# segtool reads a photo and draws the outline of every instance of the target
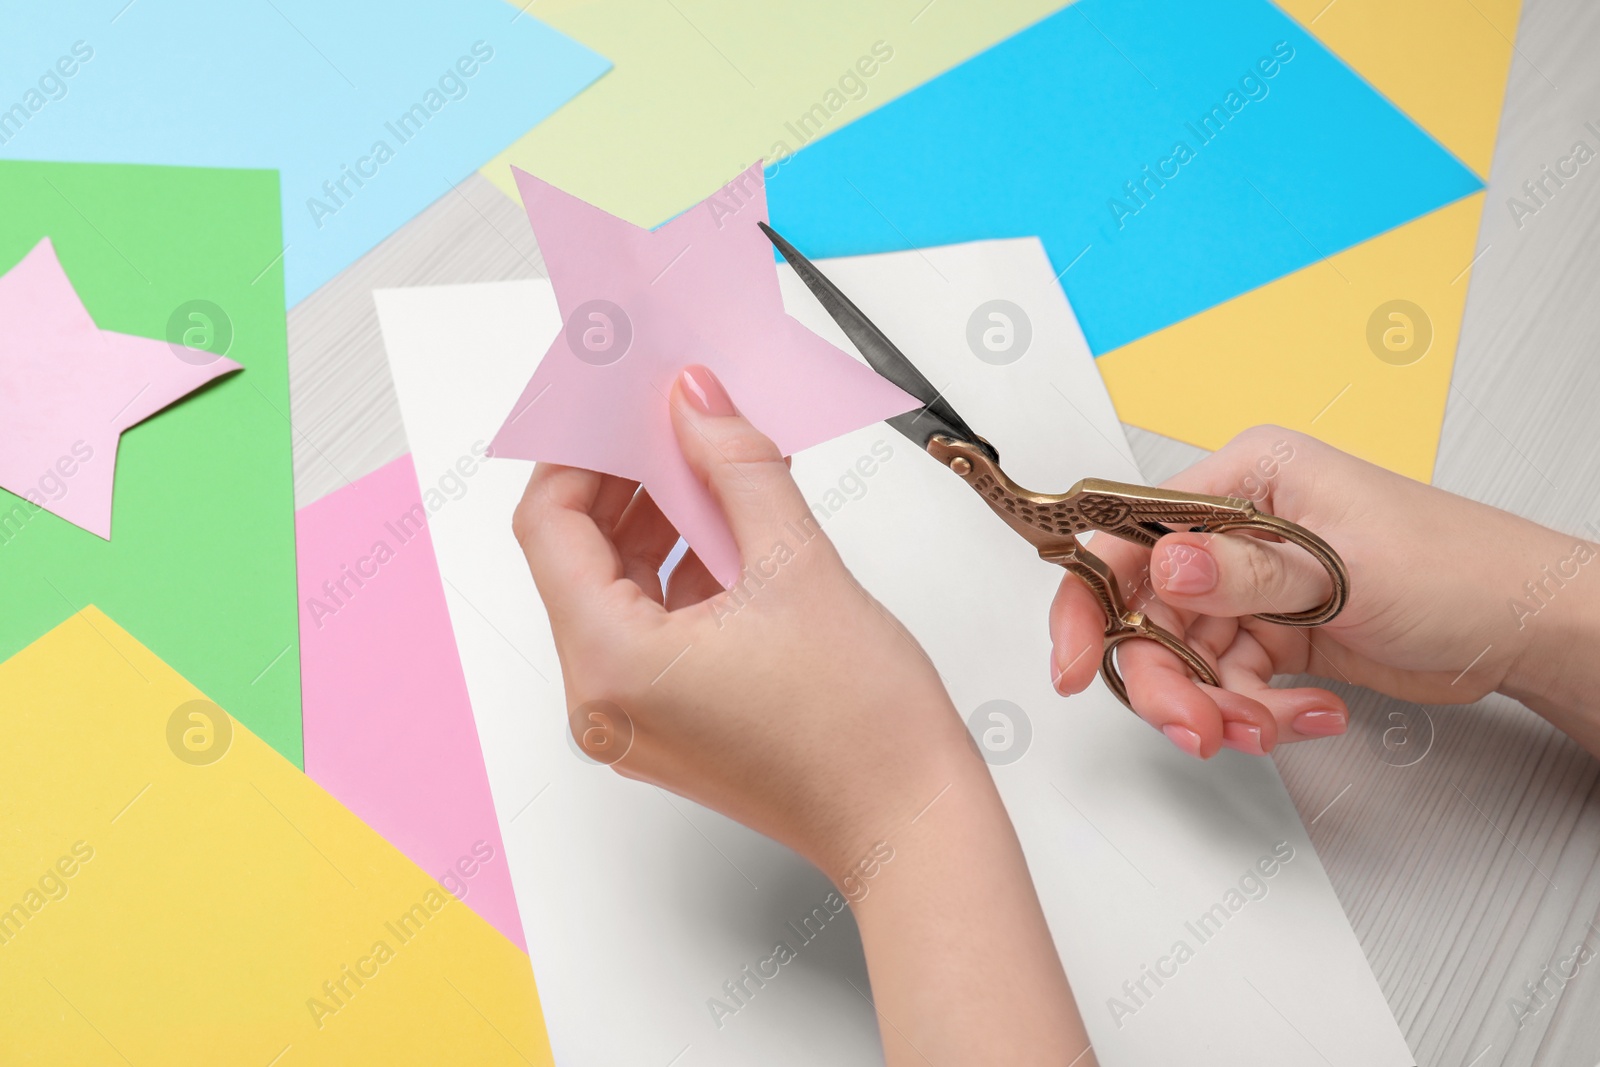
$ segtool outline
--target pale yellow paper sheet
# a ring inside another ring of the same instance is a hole
[[[1098,362],[1122,420],[1213,451],[1251,425],[1270,421],[1304,431],[1398,472],[1426,481],[1434,468],[1484,196],[1479,193],[1101,357]],[[1489,171],[1520,7],[1519,0],[1284,0],[1282,6],[1382,93],[1482,177]],[[1404,366],[1405,353],[1378,354],[1368,336],[1375,315],[1403,341],[1406,321],[1390,319],[1389,303],[1402,299],[1424,310],[1433,334],[1425,356]]]
[[[654,226],[696,203],[760,158],[769,163],[871,111],[1064,6],[1061,0],[821,0],[799,3],[741,0],[543,0],[528,12],[609,58],[614,69],[483,168],[486,177],[515,198],[509,167],[514,164],[597,206],[640,225]]]
[[[1,779],[6,796],[0,857],[0,1059],[7,1063],[180,1065],[551,1064],[528,958],[273,750],[236,723],[224,742],[224,724],[181,715],[169,745],[169,720],[201,694],[99,611],[90,606],[0,666]]]

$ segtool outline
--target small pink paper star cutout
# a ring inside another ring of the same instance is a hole
[[[193,360],[183,358],[166,342],[98,329],[65,273],[49,238],[44,238],[0,280],[0,486],[109,541],[116,456],[122,432],[225,373],[241,369],[237,362],[192,348]]]
[[[541,249],[564,325],[489,447],[492,456],[548,461],[612,474],[640,482],[717,580],[730,587],[739,576],[741,557],[716,503],[685,462],[671,428],[668,395],[681,368],[698,362],[717,374],[741,412],[787,455],[919,406],[916,400],[788,315],[783,306],[772,248],[756,224],[767,217],[762,165],[758,162],[711,197],[653,231],[635,226],[514,168],[519,190]]]

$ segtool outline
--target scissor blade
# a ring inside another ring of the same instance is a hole
[[[811,262],[765,222],[760,222],[760,228],[874,370],[922,403],[921,408],[885,420],[923,449],[935,434],[979,444],[987,451],[992,451],[917,368],[858,307]]]

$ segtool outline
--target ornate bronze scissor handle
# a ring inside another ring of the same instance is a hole
[[[1108,686],[1126,705],[1129,698],[1114,659],[1117,645],[1133,637],[1156,641],[1177,655],[1204,683],[1219,685],[1214,668],[1196,651],[1139,612],[1127,609],[1112,569],[1078,542],[1078,535],[1096,530],[1149,548],[1165,533],[1181,531],[1216,533],[1243,531],[1278,537],[1307,551],[1326,569],[1333,587],[1327,602],[1309,610],[1258,615],[1263,620],[1299,627],[1317,626],[1334,618],[1349,600],[1349,577],[1344,562],[1326,541],[1295,523],[1258,511],[1250,501],[1084,478],[1064,494],[1038,494],[1022,488],[977,444],[936,435],[927,444],[928,452],[964,479],[1003,520],[1037,549],[1041,557],[1070,571],[1088,585],[1106,611],[1107,623],[1101,672]]]

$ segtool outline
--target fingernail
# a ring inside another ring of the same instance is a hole
[[[1064,675],[1077,661],[1084,653],[1080,652],[1072,658],[1067,658],[1065,650],[1059,647],[1052,648],[1051,663],[1052,683],[1057,692],[1063,695],[1069,695],[1063,687]]]
[[[1344,733],[1347,727],[1347,716],[1343,712],[1328,710],[1317,710],[1302,713],[1293,720],[1293,728],[1302,735],[1319,737],[1336,735]]]
[[[1171,592],[1182,594],[1201,594],[1214,590],[1218,579],[1216,563],[1208,553],[1188,545],[1177,545],[1166,549],[1164,558],[1153,571],[1163,588]]]
[[[1188,754],[1196,758],[1200,758],[1201,739],[1197,733],[1186,727],[1175,724],[1170,724],[1162,727],[1163,733],[1173,744]]]
[[[1252,755],[1266,755],[1262,740],[1262,732],[1260,727],[1240,722],[1226,722],[1224,726],[1223,746]]]
[[[709,416],[724,417],[736,414],[736,409],[728,394],[716,376],[707,368],[701,365],[691,365],[684,368],[680,375],[680,383],[687,399],[701,413]]]

